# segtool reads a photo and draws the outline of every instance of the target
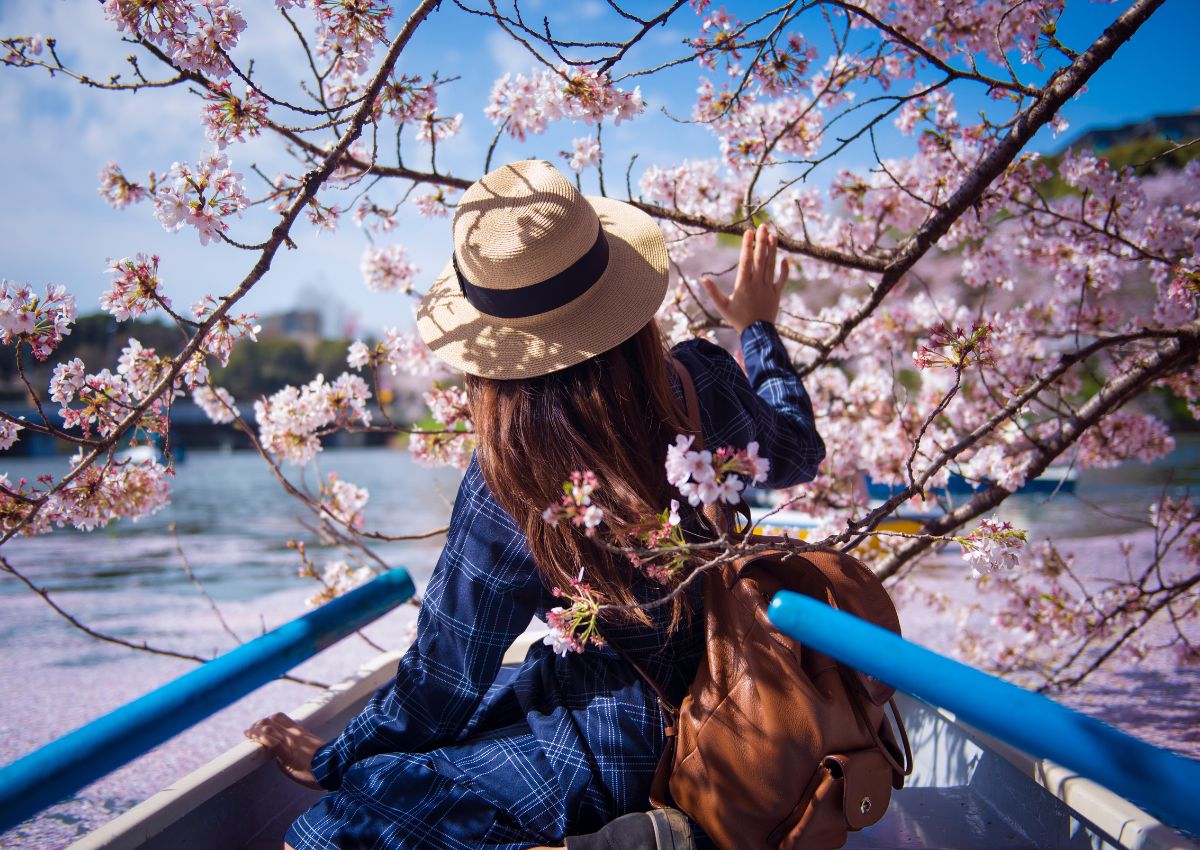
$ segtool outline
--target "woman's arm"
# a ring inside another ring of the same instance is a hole
[[[745,233],[733,294],[725,296],[711,279],[702,279],[722,317],[740,333],[746,373],[723,349],[699,339],[678,345],[675,353],[692,374],[701,403],[706,445],[712,448],[731,444],[743,449],[750,441],[758,442],[761,454],[772,462],[766,486],[784,487],[813,480],[826,449],[816,429],[812,404],[773,325],[789,272],[786,257],[775,274],[776,237],[763,226]]]
[[[378,753],[424,751],[452,739],[463,729],[500,670],[504,653],[527,627],[536,609],[543,588],[525,543],[512,518],[490,497],[474,457],[457,494],[446,544],[426,590],[419,616],[416,642],[401,659],[395,679],[378,691],[342,734],[317,751],[312,761],[312,774],[323,787],[333,790],[340,786],[342,776],[354,762]]]

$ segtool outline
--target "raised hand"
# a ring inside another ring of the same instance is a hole
[[[789,274],[789,261],[785,257],[780,264],[777,276],[775,272],[777,238],[764,224],[755,229],[748,229],[744,234],[738,270],[732,294],[727,297],[710,278],[701,278],[701,282],[712,299],[717,310],[729,325],[740,333],[756,321],[762,320],[774,323],[778,314],[781,296]]]
[[[277,713],[256,722],[243,733],[246,737],[260,744],[269,750],[282,771],[292,780],[304,786],[318,790],[323,790],[316,780],[311,769],[313,755],[325,742],[313,733],[283,713]]]

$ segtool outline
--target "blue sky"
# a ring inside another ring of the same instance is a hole
[[[122,212],[112,211],[96,193],[96,176],[105,163],[115,159],[132,176],[166,169],[175,160],[193,160],[210,148],[198,121],[200,102],[178,90],[126,94],[95,92],[41,73],[0,68],[0,129],[8,157],[0,266],[2,276],[41,287],[50,282],[65,284],[79,299],[81,312],[93,311],[106,284],[105,259],[143,251],[160,253],[168,294],[185,307],[202,294],[228,292],[253,264],[254,256],[224,246],[201,248],[193,230],[164,233],[145,204]],[[1053,151],[1082,130],[1200,107],[1194,35],[1200,28],[1200,1],[1170,0],[1092,81],[1086,93],[1063,109],[1071,129],[1057,141],[1044,132],[1033,147]],[[529,71],[534,60],[488,21],[465,15],[446,2],[419,31],[400,65],[405,72],[460,77],[443,89],[442,111],[464,113],[463,133],[438,148],[438,164],[450,173],[478,177],[494,129],[483,113],[493,79],[506,71]],[[374,294],[363,286],[358,268],[365,236],[346,219],[338,233],[316,235],[304,221],[295,228],[301,250],[282,252],[268,278],[245,299],[246,309],[266,312],[313,303],[329,311],[331,329],[409,324],[410,308],[403,296]],[[671,121],[661,110],[687,116],[701,72],[693,64],[640,82],[649,107],[642,119],[604,130],[608,192],[622,197],[626,164],[637,153],[633,182],[646,166],[717,155],[715,140],[704,127]],[[130,50],[101,15],[100,4],[52,0],[0,0],[0,33],[54,35],[67,62],[99,78],[118,71]],[[243,0],[249,25],[236,56],[256,58],[256,75],[289,94],[303,67],[289,34],[277,27],[269,0]],[[440,269],[451,247],[447,220],[428,221],[406,211],[398,228],[381,241],[403,243],[421,270],[419,289]],[[619,34],[605,4],[595,0],[568,3],[528,0],[521,7],[532,20],[549,13],[564,37],[601,37]],[[1059,26],[1061,40],[1082,50],[1128,3],[1108,4],[1071,0]],[[681,41],[695,34],[700,22],[687,7],[649,36],[630,60],[649,64],[682,54]],[[502,140],[493,162],[538,155],[556,161],[572,139],[590,132],[584,125],[561,124],[523,144]],[[235,168],[246,172],[253,195],[262,185],[248,175],[251,162],[272,175],[292,165],[272,138],[230,148]],[[272,223],[270,215],[253,210],[232,227],[236,238],[252,242],[263,238]],[[870,150],[859,144],[813,178],[821,186],[838,168],[870,166]],[[888,127],[879,137],[884,155],[904,155],[911,144]],[[991,105],[977,92],[960,89],[959,112],[964,117]],[[406,136],[405,160],[419,166],[427,163],[427,152]],[[736,3],[729,10],[745,19],[766,4]],[[828,46],[828,36],[817,26],[804,32],[820,49]],[[371,192],[380,201],[395,200],[393,187]],[[595,174],[585,175],[584,190],[596,192]],[[655,3],[629,3],[635,12],[656,8]],[[1030,81],[1039,79],[1033,68],[1020,68]],[[412,4],[397,4],[400,18]]]

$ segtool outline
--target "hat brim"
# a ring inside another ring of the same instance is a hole
[[[517,319],[501,319],[480,312],[464,298],[451,263],[446,264],[417,309],[417,331],[437,356],[456,369],[477,376],[498,379],[513,379],[533,377],[564,369],[613,348],[632,337],[654,317],[665,296],[668,283],[668,261],[664,237],[656,222],[642,211],[626,203],[602,197],[588,196],[585,200],[594,208],[609,245],[609,263],[599,279],[582,295],[554,311]]]

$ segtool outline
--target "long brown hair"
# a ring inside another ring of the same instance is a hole
[[[477,457],[485,480],[496,501],[512,515],[528,540],[537,567],[548,587],[566,588],[583,567],[588,584],[610,603],[633,605],[634,566],[625,557],[601,547],[574,524],[562,522],[552,528],[542,518],[542,512],[562,497],[562,484],[574,470],[592,470],[600,481],[592,501],[604,510],[604,525],[599,531],[611,542],[628,542],[631,530],[665,508],[671,497],[664,466],[666,449],[677,433],[687,433],[686,416],[669,383],[666,346],[653,319],[642,330],[617,347],[564,370],[528,379],[498,380],[468,376],[466,386],[477,438]],[[671,627],[684,615],[682,598],[673,603]],[[645,621],[645,614],[630,608],[630,616]]]

